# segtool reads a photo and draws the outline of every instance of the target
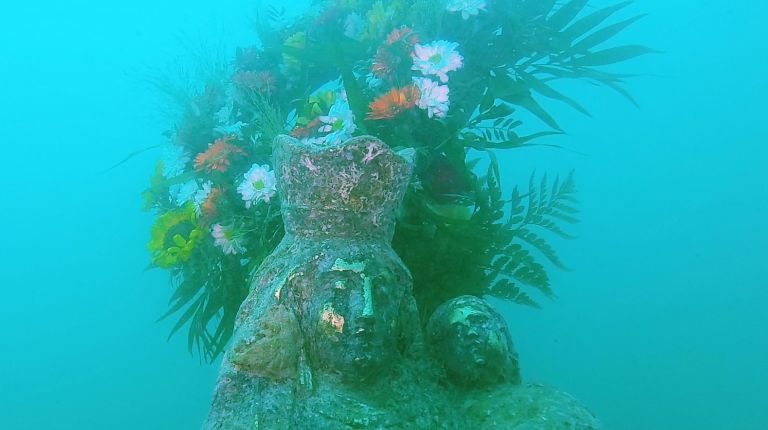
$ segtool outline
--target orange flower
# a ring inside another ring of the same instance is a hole
[[[386,43],[382,45],[378,48],[371,68],[374,75],[379,78],[392,82],[393,76],[398,69],[403,69],[406,60],[410,60],[411,52],[414,46],[419,40],[418,35],[410,28],[406,26],[395,29],[387,36]],[[406,69],[410,69],[410,64],[408,64]]]
[[[315,119],[311,121],[305,126],[298,126],[291,131],[290,135],[298,139],[305,138],[309,137],[317,131],[321,122],[319,119]]]
[[[212,188],[205,200],[201,206],[202,212],[206,217],[211,218],[218,214],[218,208],[216,207],[216,203],[220,198],[222,194],[221,188],[216,187]]]
[[[414,45],[419,42],[419,38],[417,34],[410,28],[406,26],[400,26],[402,27],[393,30],[387,37],[386,41],[387,45],[391,45],[401,40],[406,42],[407,44]]]
[[[393,88],[387,93],[381,96],[369,104],[368,119],[376,120],[393,118],[402,112],[409,109],[413,108],[419,100],[420,94],[418,88],[414,85],[409,85],[402,88]]]
[[[230,135],[218,139],[204,152],[197,155],[195,159],[195,166],[196,170],[206,170],[210,172],[215,170],[224,172],[229,168],[230,162],[230,156],[235,155],[246,155],[244,150],[236,146],[228,143],[236,139],[234,135]]]
[[[379,47],[375,56],[372,66],[372,71],[375,76],[381,79],[385,79],[391,82],[392,75],[400,62],[400,58],[395,57],[390,50],[384,47]]]

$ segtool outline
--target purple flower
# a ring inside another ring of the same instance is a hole
[[[419,108],[427,110],[428,117],[444,118],[448,112],[449,106],[449,87],[446,85],[441,85],[437,82],[428,78],[412,78],[420,93],[420,97],[417,104]]]
[[[458,69],[463,66],[463,58],[456,50],[458,43],[443,41],[445,40],[438,40],[426,45],[418,44],[414,45],[413,62],[412,70],[420,71],[424,75],[435,75],[444,83],[448,81],[447,73]]]

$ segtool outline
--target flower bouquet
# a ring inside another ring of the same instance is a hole
[[[640,17],[634,17],[606,25],[606,21],[631,2],[589,10],[586,0],[559,2],[552,0],[336,0],[315,2],[305,14],[290,20],[274,7],[256,21],[260,44],[238,49],[225,78],[211,80],[187,100],[145,195],[146,208],[158,213],[148,246],[152,265],[170,271],[174,291],[167,315],[179,315],[172,334],[188,324],[189,346],[210,361],[220,355],[232,334],[235,314],[248,292],[247,279],[284,235],[271,156],[273,138],[284,133],[316,146],[333,145],[359,135],[372,135],[413,158],[415,172],[399,213],[393,246],[413,274],[414,292],[423,322],[441,302],[463,295],[491,295],[529,306],[538,306],[533,291],[552,297],[547,266],[564,267],[549,241],[554,237],[570,238],[563,226],[578,221],[573,175],[550,180],[544,175],[502,197],[501,172],[493,151],[540,144],[545,137],[563,132],[542,101],[562,102],[586,114],[585,107],[556,88],[558,81],[584,80],[610,88],[633,100],[621,85],[626,76],[600,69],[652,51],[636,44],[603,49],[602,45]],[[539,121],[523,127],[520,111]]]

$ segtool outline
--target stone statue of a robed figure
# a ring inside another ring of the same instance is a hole
[[[407,190],[413,168],[407,154],[398,154],[378,138],[363,136],[326,146],[307,145],[286,135],[275,139],[273,153],[285,233],[283,240],[251,276],[249,294],[238,312],[233,340],[223,360],[208,418],[204,425],[205,430],[312,429],[596,429],[600,427],[591,414],[568,395],[543,386],[521,383],[517,357],[506,322],[481,297],[461,296],[444,303],[422,324],[413,294],[411,273],[391,247],[398,207]]]

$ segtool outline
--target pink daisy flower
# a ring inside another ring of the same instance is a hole
[[[220,224],[214,224],[212,227],[212,235],[214,238],[215,245],[221,247],[224,254],[231,255],[243,253],[246,251],[242,243],[241,237],[237,236],[231,226],[223,226]]]
[[[254,204],[262,200],[266,203],[269,203],[270,199],[276,192],[276,178],[274,172],[270,169],[268,165],[261,165],[253,164],[251,168],[244,175],[244,180],[240,184],[237,189],[245,203],[246,208],[250,208]]]
[[[437,82],[428,78],[412,78],[420,93],[420,97],[417,103],[418,107],[427,111],[429,117],[444,118],[447,114],[449,107],[449,87],[446,85],[441,85]]]
[[[460,11],[464,20],[468,19],[470,16],[477,15],[480,10],[485,10],[487,3],[485,0],[450,0],[446,8],[450,12],[458,12]]]
[[[419,44],[414,45],[413,62],[412,70],[420,71],[424,75],[435,75],[444,83],[448,81],[447,73],[458,69],[463,66],[463,57],[456,50],[458,43],[443,41],[445,40],[439,40],[425,45]]]

